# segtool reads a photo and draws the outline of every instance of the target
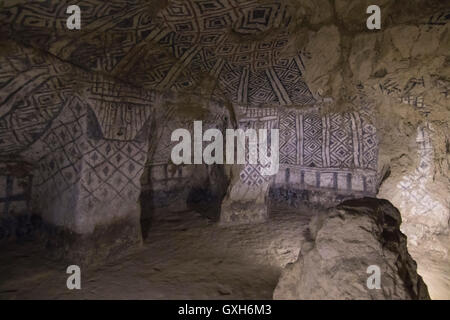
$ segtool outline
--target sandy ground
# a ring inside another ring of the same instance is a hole
[[[117,261],[89,270],[82,270],[81,290],[68,290],[66,286],[67,274],[65,273],[67,265],[46,260],[41,249],[32,245],[16,245],[1,249],[0,266],[0,299],[271,299],[283,266],[297,258],[305,230],[309,221],[308,215],[301,215],[287,212],[273,213],[270,221],[261,224],[223,228],[193,212],[171,212],[167,211],[156,214],[148,238],[142,248]]]
[[[0,299],[271,299],[282,268],[288,263],[296,260],[311,215],[290,212],[285,210],[273,212],[269,221],[261,224],[229,227],[221,227],[196,213],[188,211],[180,212],[165,210],[155,214],[154,221],[148,237],[141,248],[114,262],[86,270],[82,269],[81,290],[68,290],[66,286],[67,277],[65,264],[52,262],[45,258],[44,253],[39,247],[30,243],[10,245],[0,249]],[[413,257],[418,261],[420,273],[424,278],[433,299],[450,299],[450,264],[448,260],[437,259],[426,254],[414,252]]]

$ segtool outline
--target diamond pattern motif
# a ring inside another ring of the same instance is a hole
[[[78,3],[82,8],[84,28],[91,31],[72,41],[73,36],[64,26],[67,17],[63,3],[54,1],[19,4],[8,7],[4,25],[12,25],[10,36],[21,41],[50,52],[58,57],[90,70],[111,74],[126,82],[148,89],[167,89],[182,90],[191,89],[198,85],[202,74],[210,72],[219,81],[222,90],[232,102],[252,105],[305,104],[314,103],[313,98],[302,77],[301,71],[295,62],[301,57],[286,56],[289,40],[290,9],[281,0],[274,0],[262,3],[256,0],[172,0],[163,9],[155,8],[153,2],[120,0],[106,3],[99,0],[83,0]],[[278,30],[253,43],[244,44],[236,40],[235,34],[249,35],[262,34],[270,30]],[[267,78],[266,71],[275,66],[277,78]],[[47,28],[47,26],[61,23],[61,28]],[[214,67],[217,60],[224,60],[225,64]]]

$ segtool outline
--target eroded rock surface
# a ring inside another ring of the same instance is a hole
[[[400,231],[401,217],[399,211],[390,203],[386,200],[370,198],[364,198],[346,201],[335,208],[318,215],[311,221],[309,229],[310,240],[302,245],[298,260],[286,267],[274,292],[274,299],[429,299],[428,289],[421,277],[416,272],[417,267],[415,262],[407,251],[406,236]],[[379,266],[381,273],[381,289],[369,289],[366,282],[371,275],[367,273],[368,266]]]

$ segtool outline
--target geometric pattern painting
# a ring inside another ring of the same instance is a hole
[[[83,147],[85,146],[85,139],[84,120],[86,117],[86,109],[78,99],[72,99],[71,106],[63,109],[64,113],[64,120],[54,121],[49,129],[42,138],[37,141],[25,154],[34,154],[39,155],[37,161],[39,167],[33,180],[33,187],[41,190],[44,195],[46,200],[52,200],[57,198],[65,192],[71,189],[79,182],[82,168]]]
[[[251,108],[246,110],[246,117],[240,120],[239,127],[243,130],[252,129],[258,132],[259,129],[265,129],[267,133],[267,152],[270,153],[270,140],[271,134],[269,130],[279,128],[279,121],[276,110],[269,108]],[[250,150],[247,145],[246,149],[247,153],[246,158],[247,159],[243,169],[240,173],[240,179],[243,183],[251,186],[256,185],[260,185],[271,180],[272,176],[266,176],[261,173],[264,167],[268,168],[270,164],[264,166],[260,163],[255,164],[251,164],[248,162]]]
[[[157,1],[121,0],[110,2],[95,0],[83,0],[76,2],[82,9],[82,29],[91,31],[84,33],[71,31],[64,27],[67,17],[65,3],[50,0],[43,2],[29,2],[21,1],[10,4],[6,3],[0,14],[2,21],[2,32],[12,38],[49,52],[61,59],[88,70],[109,74],[130,84],[148,89],[171,90],[193,89],[203,75],[208,74],[214,77],[223,93],[232,102],[250,106],[304,104],[310,104],[316,102],[303,79],[303,64],[299,54],[290,50],[288,27],[291,21],[290,8],[280,0],[263,1],[248,0],[170,0],[167,5],[158,7]],[[256,41],[241,41],[240,36],[256,35]]]
[[[296,128],[296,116],[294,112],[280,111],[280,121],[279,125],[280,133],[280,142],[279,140],[280,148],[280,163],[293,164],[297,164],[298,160],[297,143],[298,145],[297,134],[296,130],[291,130],[291,128]]]
[[[317,111],[303,111],[278,108],[258,108],[260,115],[264,111],[274,117],[274,128],[279,128],[279,151],[280,169],[275,178],[276,183],[298,184],[300,188],[311,189],[322,189],[326,188],[353,193],[357,191],[372,195],[376,193],[377,149],[378,143],[375,127],[367,116],[361,116],[358,112],[329,114],[322,117]],[[241,180],[248,185],[259,185],[271,178],[257,176],[247,164],[241,174]],[[257,126],[263,123],[262,118],[254,117],[254,112],[250,107],[243,122],[253,122],[252,126]]]
[[[155,102],[155,92],[150,92],[135,88],[104,77],[83,75],[84,77],[80,80],[88,89],[84,92],[83,97],[95,115],[95,118],[100,128],[101,136],[107,139],[113,140],[128,141],[134,140],[148,121],[153,112],[152,106]]]
[[[147,144],[143,142],[130,142],[87,139],[87,146],[83,156],[83,170],[81,182],[81,196],[83,207],[81,208],[84,212],[93,214],[100,204],[107,207],[114,203],[120,202],[125,203],[137,203],[141,189],[139,181],[142,175],[147,157]]]
[[[278,0],[265,1],[247,0],[173,0],[155,10],[155,2],[134,0],[106,2],[98,0],[83,0],[76,2],[82,9],[82,28],[91,32],[66,31],[66,5],[58,1],[44,1],[6,3],[0,14],[2,21],[1,31],[10,38],[52,53],[57,58],[48,63],[45,56],[21,54],[0,62],[3,71],[0,81],[0,154],[18,153],[37,143],[44,145],[40,163],[44,173],[33,182],[46,186],[50,196],[55,190],[71,188],[82,179],[83,194],[94,199],[106,191],[96,185],[109,185],[114,192],[133,190],[145,146],[133,141],[150,118],[155,100],[150,90],[181,90],[195,88],[202,76],[207,74],[215,79],[221,92],[234,104],[246,107],[246,120],[253,128],[280,128],[280,172],[286,181],[294,180],[309,186],[369,190],[374,178],[365,174],[377,169],[377,145],[376,130],[367,118],[357,113],[334,114],[323,116],[316,112],[302,112],[283,108],[290,105],[312,105],[316,102],[303,77],[305,70],[301,55],[291,50],[289,40],[290,8]],[[240,177],[248,184],[259,184],[269,178],[260,176],[258,166],[246,166]],[[85,118],[93,113],[101,135],[82,139],[79,132],[87,132]],[[15,77],[19,74],[30,80],[29,92],[24,92],[26,99],[16,99]],[[155,157],[159,164],[167,164],[172,144],[163,142]],[[73,72],[77,70],[78,84],[84,83],[83,102],[74,99]],[[82,176],[89,171],[78,160],[84,158],[101,162],[90,177]],[[70,111],[64,121],[56,121],[70,105]],[[247,35],[258,36],[256,41],[241,41]],[[89,76],[82,69],[106,76]],[[133,178],[124,180],[127,169]],[[249,125],[239,122],[240,127]],[[95,180],[95,186],[88,183]]]
[[[377,169],[378,145],[377,135],[375,126],[368,121],[367,118],[361,117],[362,135],[362,162],[364,168],[369,168],[373,170]]]
[[[433,178],[434,162],[434,149],[432,143],[433,125],[427,122],[417,127],[417,135],[416,139],[419,162],[415,170],[411,173],[402,177],[401,181],[396,186],[400,192],[400,198],[397,205],[403,211],[407,213],[410,220],[421,221],[417,231],[408,236],[408,240],[417,245],[420,238],[428,232],[432,233],[428,229],[430,225],[426,222],[429,216],[438,217],[442,225],[446,226],[448,219],[448,212],[445,201],[433,196],[429,189],[436,183]]]
[[[324,157],[325,153],[323,135],[323,120],[319,114],[309,114],[302,116],[300,116],[299,128],[292,127],[287,130],[293,130],[298,129],[298,136],[300,140],[299,149],[300,157],[298,163],[310,167],[321,167],[326,164],[326,157]]]
[[[87,73],[52,57],[38,52],[30,48],[26,48],[9,41],[9,52],[0,56],[0,69],[3,73],[0,78],[0,156],[11,156],[25,151],[40,139],[49,139],[47,133],[55,119],[61,116],[70,118],[71,114],[87,104],[93,115],[91,124],[99,126],[99,136],[105,139],[127,141],[134,140],[142,130],[152,113],[155,100],[155,93],[136,88],[113,80],[107,77]],[[71,133],[67,131],[53,141],[53,147],[57,146]],[[68,108],[69,111],[67,115],[61,113]],[[82,131],[81,124],[78,132]]]
[[[356,113],[339,113],[322,116],[317,112],[285,111],[279,111],[280,133],[280,163],[321,168],[325,167],[340,168],[360,168],[376,170],[377,154],[377,140],[375,127],[365,118]]]
[[[35,54],[30,50],[17,47],[13,54],[0,56],[0,155],[10,155],[22,151],[32,144],[43,134],[50,124],[59,114],[68,101],[72,88],[70,66],[59,62],[54,59],[45,60],[40,54]]]
[[[346,113],[347,114],[340,114],[331,116],[326,119],[329,120],[329,133],[330,141],[329,145],[330,151],[330,167],[342,167],[347,168],[351,167],[354,161],[353,144],[353,137],[351,129],[352,127],[352,118],[350,114]],[[372,153],[367,156],[372,156]]]
[[[140,192],[139,180],[142,175],[147,157],[148,147],[148,142],[111,140],[107,140],[101,137],[89,137],[86,133],[86,128],[93,125],[89,118],[92,117],[90,108],[78,98],[74,98],[69,107],[65,107],[62,113],[53,123],[45,135],[27,150],[24,155],[41,155],[37,162],[38,166],[33,180],[34,200],[38,202],[38,208],[46,208],[45,214],[53,215],[50,219],[56,224],[77,226],[75,225],[88,222],[72,221],[75,216],[70,212],[77,211],[83,219],[95,219],[95,213],[125,203],[137,203]]]

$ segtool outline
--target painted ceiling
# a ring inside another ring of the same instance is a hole
[[[302,76],[304,67],[301,56],[296,52],[291,55],[288,27],[291,21],[288,7],[279,0],[265,1],[231,0],[188,0],[152,1],[126,0],[102,1],[98,0],[66,1],[47,0],[43,1],[9,1],[0,10],[1,32],[18,41],[41,49],[84,69],[109,74],[121,80],[146,89],[169,90],[195,90],[205,77],[216,84],[212,94],[224,95],[234,103],[253,106],[272,105],[311,104],[315,101]],[[81,30],[67,30],[67,6],[75,4],[81,8]]]

